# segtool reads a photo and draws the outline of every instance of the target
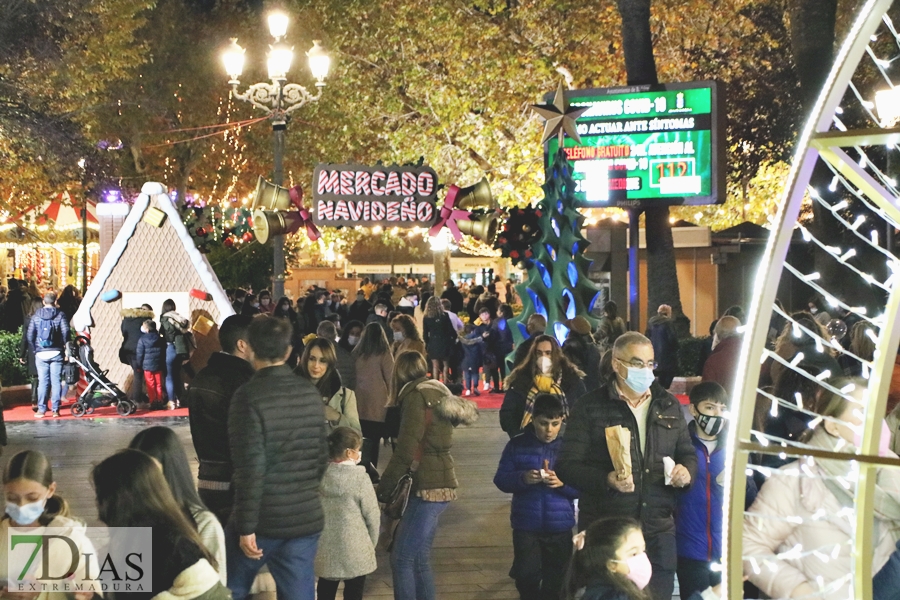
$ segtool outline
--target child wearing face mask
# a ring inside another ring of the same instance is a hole
[[[159,334],[155,321],[147,318],[142,325],[141,330],[143,335],[139,338],[136,351],[136,362],[141,364],[147,389],[148,397],[152,407],[158,408],[165,398],[165,365],[166,345],[165,338]]]
[[[556,475],[554,468],[561,441],[559,435],[564,419],[565,409],[559,397],[549,394],[540,394],[535,398],[531,425],[508,442],[503,452],[494,480],[495,484],[502,492],[513,493],[510,518],[513,534],[514,561],[509,575],[514,578],[521,600],[542,600],[559,598],[565,567],[572,550],[571,532],[575,525],[574,500],[579,495],[575,489],[564,484]]]
[[[329,462],[321,482],[320,491],[325,519],[324,529],[319,540],[315,562],[315,573],[318,578],[317,595],[318,600],[334,600],[340,581],[344,582],[343,599],[348,600],[362,600],[366,575],[375,571],[377,567],[375,553],[380,524],[380,510],[372,484],[364,468],[360,468],[362,438],[358,431],[345,427],[338,427],[328,437]]]
[[[637,521],[627,518],[607,518],[596,521],[573,538],[574,549],[564,587],[564,597],[569,600],[651,600],[651,595],[645,589],[652,577],[652,566],[646,552],[646,546],[640,525]],[[719,600],[719,587],[706,589],[702,592],[695,592],[689,596],[681,592],[681,597],[687,600]]]
[[[94,552],[92,542],[86,537],[84,524],[70,516],[67,502],[55,493],[57,488],[50,463],[45,455],[37,451],[22,451],[12,457],[8,463],[3,475],[3,480],[6,503],[5,513],[0,523],[0,539],[7,540],[12,527],[50,527],[63,529],[62,534],[76,544],[79,555]],[[59,564],[69,564],[71,550],[64,540],[50,540],[49,550],[52,562]],[[41,598],[48,600],[63,599],[74,597],[78,600],[89,600],[94,592],[67,593],[62,591],[46,591],[41,593]],[[0,577],[5,588],[8,575],[8,544],[0,544]],[[99,584],[83,579],[84,569],[77,570],[67,582],[88,589],[95,584],[99,589]],[[30,572],[37,573],[41,567],[35,563]]]
[[[690,390],[689,411],[694,420],[688,426],[698,461],[697,474],[689,488],[678,497],[677,506],[674,514],[678,557],[677,570],[680,592],[684,597],[721,583],[721,569],[714,570],[710,567],[721,562],[722,533],[724,490],[725,443],[724,438],[725,416],[728,406],[728,397],[724,388],[718,383],[709,381],[698,384]],[[747,477],[746,506],[751,505],[756,494],[756,486],[752,477]]]

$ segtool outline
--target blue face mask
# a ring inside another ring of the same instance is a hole
[[[20,525],[27,525],[37,521],[44,511],[46,500],[40,500],[38,501],[20,506],[14,503],[7,502],[6,507],[6,514],[16,523]]]
[[[637,368],[628,366],[627,369],[627,376],[625,380],[626,385],[638,394],[644,394],[650,387],[655,379],[655,376],[652,369],[648,368]]]

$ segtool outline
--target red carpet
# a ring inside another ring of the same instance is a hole
[[[114,406],[95,408],[93,413],[85,415],[77,419],[137,418],[178,417],[188,417],[188,408],[183,408],[172,410],[164,410],[152,411],[139,409],[127,417],[119,416]],[[26,421],[57,421],[63,419],[76,419],[72,414],[70,408],[75,403],[71,401],[61,403],[60,418],[52,418],[49,410],[43,419],[34,419],[34,413],[30,405],[24,405],[7,408],[3,412],[3,418],[5,422]]]

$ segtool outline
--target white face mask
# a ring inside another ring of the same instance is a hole
[[[353,346],[357,345],[359,341],[359,337],[357,336],[348,336],[347,340],[349,345]]]
[[[552,368],[552,362],[550,357],[542,356],[537,359],[537,365],[543,375],[550,375]]]

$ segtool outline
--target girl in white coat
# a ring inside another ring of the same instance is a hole
[[[835,600],[849,598],[852,584],[853,546],[855,522],[852,470],[850,461],[815,458],[798,460],[775,471],[762,487],[744,520],[744,574],[763,592],[771,598],[801,598]],[[861,403],[852,402],[840,395],[826,391],[820,395],[817,411],[821,418],[806,442],[810,446],[834,452],[855,453],[861,424],[862,401],[867,382],[858,378],[838,378],[827,382],[835,389],[846,389],[853,384],[851,395]],[[895,547],[900,526],[900,472],[892,469],[879,469],[875,496],[873,573],[877,573],[887,561]],[[887,450],[888,439],[882,439],[882,454],[897,457]],[[795,556],[784,556],[797,548]]]
[[[318,600],[334,600],[340,581],[344,581],[343,600],[362,600],[366,575],[377,569],[375,549],[380,527],[380,512],[374,489],[364,468],[360,467],[362,438],[356,430],[345,427],[337,427],[328,437],[328,444],[330,460],[320,486],[325,523],[319,542],[315,563],[315,572],[318,578],[317,595]]]

